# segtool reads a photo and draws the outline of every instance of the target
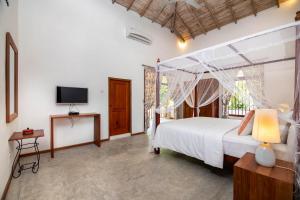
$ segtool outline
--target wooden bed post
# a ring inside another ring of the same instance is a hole
[[[300,107],[299,94],[300,96],[299,92],[296,92],[297,88],[299,88],[300,88],[299,86],[297,87],[297,84],[299,84],[299,81],[297,77],[299,76],[300,70],[300,39],[296,39],[295,56],[295,92],[294,90],[295,96],[295,100],[294,107],[293,118],[295,121],[299,121],[299,113]],[[295,21],[300,21],[300,11],[297,11],[295,19]],[[300,28],[298,25],[296,28],[296,34],[300,34]]]
[[[198,108],[196,107],[198,107],[197,103],[198,99],[198,93],[197,95],[198,90],[197,92],[198,84],[199,83],[197,83],[194,90],[195,90],[194,96],[195,94],[194,99],[194,117],[198,117],[199,112],[198,114]],[[197,75],[195,75],[195,79],[197,79]]]
[[[299,118],[300,102],[300,91],[296,91],[299,90],[300,86],[296,84],[300,84],[300,79],[299,81],[300,73],[300,39],[296,39],[295,54],[295,92],[294,90],[295,96],[295,100],[294,107],[293,118],[296,122],[296,124],[299,124],[300,122]],[[297,141],[298,142],[297,147],[297,151],[299,154],[300,150],[300,129],[297,125],[296,127]],[[297,172],[300,173],[300,166],[299,168],[300,162],[300,155],[296,155],[296,159],[295,163],[296,169]],[[297,11],[295,19],[295,21],[300,21],[300,11]],[[300,34],[300,28],[298,25],[296,28],[296,34]],[[300,186],[296,184],[296,188],[297,187],[296,191],[300,191],[298,190]],[[299,180],[300,178],[300,176],[299,175],[295,178]],[[298,194],[295,195],[299,195],[299,192]]]
[[[155,109],[160,108],[160,79],[159,66],[158,64],[160,63],[160,59],[158,57],[157,61],[156,76],[156,104]],[[160,123],[160,113],[157,113],[155,110],[155,122],[156,124],[155,129],[157,128]],[[158,148],[154,148],[154,153],[156,154],[160,154],[160,149]]]

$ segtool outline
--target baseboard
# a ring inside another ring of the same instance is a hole
[[[18,161],[20,158],[20,156],[19,156],[17,161],[15,165],[14,167],[13,165],[13,170],[11,172],[7,182],[4,190],[1,197],[1,200],[5,200],[11,183],[13,176],[12,178],[13,172],[14,172],[17,165]]]
[[[136,133],[131,133],[131,136],[135,136],[143,134],[145,134],[145,132],[138,132]]]
[[[59,151],[68,149],[78,147],[87,145],[94,144],[94,141],[90,142],[83,143],[72,145],[61,147],[56,148],[53,150],[58,151]],[[36,152],[30,152],[32,153],[28,153],[20,155],[20,157],[24,157],[36,155]],[[40,151],[40,154],[49,153],[50,153],[50,149],[46,149],[48,150],[44,150]],[[111,140],[109,139],[110,138],[101,140],[101,142],[105,142]]]

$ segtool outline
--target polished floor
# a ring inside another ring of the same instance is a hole
[[[57,152],[55,158],[51,159],[49,154],[43,154],[41,158],[41,165],[38,174],[33,174],[29,171],[24,173],[19,179],[13,179],[6,200],[98,200],[187,200],[223,200],[232,199],[232,174],[224,170],[217,170],[203,164],[202,162],[177,153],[165,150],[158,156],[148,152],[148,139],[146,135],[140,135],[103,143],[101,148],[91,145],[65,150]],[[32,159],[32,157],[28,157],[25,159]]]

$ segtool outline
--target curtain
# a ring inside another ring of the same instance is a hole
[[[258,108],[262,106],[263,105],[270,105],[264,97],[264,66],[262,65],[256,65],[258,66],[254,66],[248,67],[242,70],[246,83],[247,88],[249,91],[250,96],[254,99],[255,106]]]
[[[145,125],[144,123],[145,132],[146,132],[150,125],[150,120],[153,115],[154,110],[155,106],[156,90],[156,73],[155,68],[151,67],[146,67],[145,65],[144,70],[144,113]]]
[[[211,78],[207,79],[204,79],[199,81],[197,85],[197,101],[196,103],[197,109],[198,114],[199,112],[198,108],[208,105],[216,100],[219,96],[219,84],[218,80]],[[190,95],[185,100],[190,107],[193,108],[195,107],[195,88]]]

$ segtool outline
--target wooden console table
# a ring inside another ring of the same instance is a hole
[[[98,146],[99,148],[101,145],[101,131],[100,133],[101,128],[100,119],[101,115],[96,113],[83,113],[85,114],[73,115],[50,115],[51,127],[50,125],[51,134],[50,143],[51,157],[54,158],[54,120],[57,119],[64,119],[81,118],[94,118],[94,144]]]

